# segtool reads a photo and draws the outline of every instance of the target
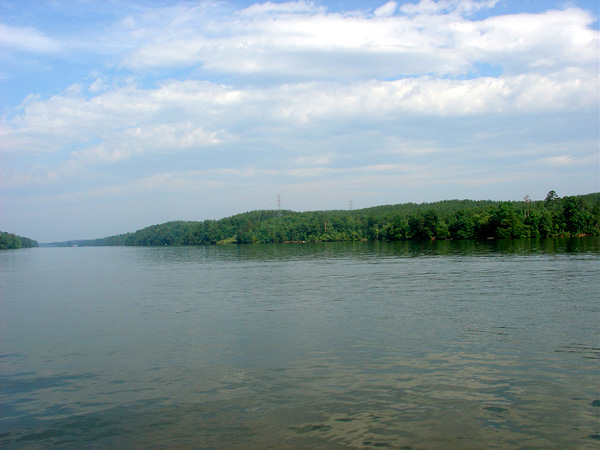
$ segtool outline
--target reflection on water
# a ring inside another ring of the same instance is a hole
[[[480,256],[485,257],[496,256],[568,254],[572,255],[583,254],[598,254],[600,250],[600,241],[596,238],[553,238],[547,239],[485,240],[432,241],[422,242],[413,241],[391,242],[353,242],[331,243],[233,245],[188,247],[137,247],[135,253],[128,256],[138,262],[143,261],[147,264],[157,264],[177,262],[183,263],[188,262],[231,262],[248,261],[253,262],[313,260],[325,261],[329,259],[349,258],[361,260],[369,260],[385,258],[402,258],[436,256]],[[96,251],[116,251],[112,248],[95,248]],[[132,248],[118,248],[126,252]],[[80,251],[87,250],[81,247]]]
[[[407,243],[351,243],[161,248],[104,248],[38,249],[0,253],[0,287],[2,295],[0,370],[0,448],[89,448],[348,449],[357,448],[432,449],[595,449],[599,447],[599,270],[600,239],[575,239]]]

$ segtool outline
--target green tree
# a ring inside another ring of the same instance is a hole
[[[554,190],[550,190],[552,191],[549,191],[544,201],[546,206],[549,206],[553,204],[559,198],[555,191]]]
[[[492,214],[492,222],[495,229],[495,237],[502,239],[507,239],[525,237],[525,231],[523,223],[513,206],[507,202],[502,202]]]
[[[408,230],[407,237],[416,240],[430,240],[436,236],[439,219],[436,211],[431,209],[422,214],[411,215],[408,220]]]
[[[584,214],[581,212],[579,203],[575,197],[565,197],[563,200],[563,222],[565,231],[571,235],[582,234],[586,224]]]
[[[471,239],[475,237],[475,232],[473,220],[465,214],[465,212],[461,210],[456,212],[451,223],[449,227],[450,236],[454,239]]]
[[[38,245],[37,241],[10,233],[4,232],[0,232],[0,249],[11,249],[28,248],[37,247]]]

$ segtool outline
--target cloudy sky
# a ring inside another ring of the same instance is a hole
[[[503,200],[542,199],[553,188],[560,196],[599,192],[599,55],[598,6],[597,0],[420,0],[403,1],[315,0],[284,1],[216,0],[186,1],[153,0],[0,0],[0,229],[46,242],[101,237],[130,231],[171,220],[217,219],[252,209],[277,209],[279,195],[282,208],[296,211],[359,208],[377,205],[462,198]]]

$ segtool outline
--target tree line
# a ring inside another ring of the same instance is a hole
[[[191,221],[174,221],[148,227],[135,232],[88,241],[71,241],[62,244],[96,246],[116,245],[135,246],[236,244],[298,242],[316,242],[376,240],[397,241],[409,240],[486,239],[508,239],[590,235],[595,236],[600,235],[600,193],[559,198],[554,191],[550,191],[544,200],[532,201],[527,197],[522,201],[487,201],[453,200],[419,204],[412,203],[381,206],[356,210],[345,210],[298,212],[286,210],[260,210],[248,212],[219,220]]]
[[[28,248],[37,247],[38,245],[37,241],[10,233],[0,231],[0,249],[11,249]]]

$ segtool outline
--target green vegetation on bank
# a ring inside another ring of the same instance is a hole
[[[28,248],[37,247],[38,245],[37,241],[28,238],[5,232],[0,232],[0,249],[9,249]]]
[[[380,240],[394,241],[407,240],[458,239],[501,239],[593,235],[600,235],[600,193],[560,198],[551,190],[545,200],[537,201],[530,200],[502,202],[492,201],[453,200],[419,204],[413,203],[381,206],[357,210],[346,210],[299,212],[284,210],[265,210],[253,211],[218,220],[206,220],[201,222],[175,221],[148,227],[135,232],[88,241],[69,241],[60,245],[107,246],[121,245],[130,246],[189,245],[305,242]]]

